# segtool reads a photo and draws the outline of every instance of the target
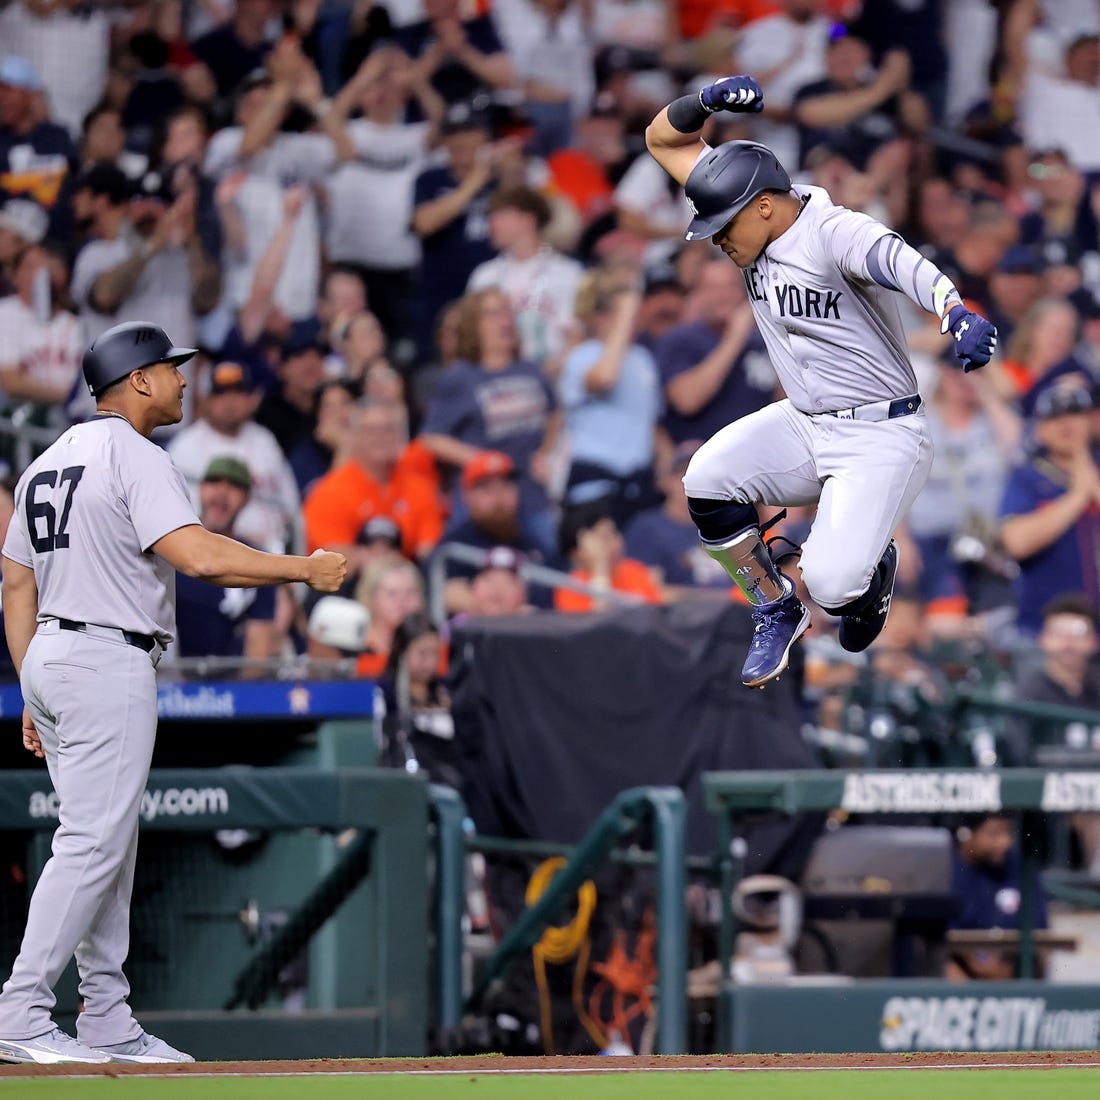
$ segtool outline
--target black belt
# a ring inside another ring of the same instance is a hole
[[[156,639],[150,635],[119,629],[119,633],[128,644],[147,652],[151,652],[157,645]],[[63,630],[86,633],[87,629],[87,623],[58,618],[59,628]]]

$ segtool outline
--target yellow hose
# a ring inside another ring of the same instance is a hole
[[[587,880],[580,886],[577,896],[577,913],[566,925],[547,927],[532,950],[533,965],[539,994],[541,1027],[545,1053],[554,1054],[552,1008],[546,973],[546,964],[563,965],[576,958],[573,985],[573,1005],[585,1029],[602,1050],[606,1045],[606,1037],[585,1009],[583,1003],[583,980],[587,971],[591,948],[590,937],[591,919],[597,903],[597,892],[593,881]],[[556,873],[566,865],[564,857],[553,857],[544,861],[533,873],[526,889],[525,901],[528,907],[533,906],[543,894]]]

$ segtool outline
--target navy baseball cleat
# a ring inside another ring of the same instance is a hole
[[[810,626],[810,614],[795,594],[792,586],[789,594],[773,603],[754,608],[752,612],[755,628],[749,651],[742,669],[742,681],[747,687],[759,688],[777,677],[786,669],[793,644]]]
[[[898,550],[895,542],[891,540],[881,560],[883,575],[877,595],[868,608],[859,613],[842,616],[839,629],[839,642],[844,650],[855,653],[866,650],[882,631],[888,618],[898,564]]]

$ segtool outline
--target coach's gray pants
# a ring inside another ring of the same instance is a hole
[[[59,825],[53,837],[52,852],[34,891],[20,953],[0,997],[0,1038],[31,1038],[52,1029],[53,989],[72,955],[76,955],[84,1009],[77,1021],[78,1038],[91,1047],[119,1043],[138,1037],[142,1032],[126,1001],[130,987],[121,970],[129,948],[129,911],[137,847],[139,810],[150,767],[157,722],[155,667],[151,655],[124,642],[58,629],[56,620],[40,625],[28,649],[21,671],[21,690],[37,727],[60,806]]]
[[[798,564],[809,595],[823,608],[839,608],[866,592],[873,573],[893,533],[927,479],[934,453],[924,412],[882,421],[851,420],[800,413],[785,399],[734,422],[719,431],[695,453],[682,480],[688,496],[776,506],[819,505]]]

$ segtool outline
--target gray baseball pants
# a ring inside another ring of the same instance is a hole
[[[53,837],[52,853],[34,890],[21,950],[0,996],[0,1038],[28,1039],[52,1030],[53,988],[74,953],[77,961],[84,1009],[77,1021],[78,1039],[88,1046],[118,1044],[138,1037],[142,1031],[128,1006],[129,985],[121,970],[129,949],[129,912],[137,849],[139,812],[150,769],[157,719],[155,664],[161,653],[149,654],[125,642],[117,631],[102,631],[96,636],[59,629],[56,619],[39,625],[20,670],[22,693],[38,730],[60,807],[59,825]]]
[[[688,496],[776,506],[818,504],[817,511],[798,563],[809,595],[823,608],[839,608],[864,594],[893,532],[926,482],[934,451],[923,411],[881,422],[806,415],[783,400],[727,425],[700,447],[693,457],[682,481]]]

